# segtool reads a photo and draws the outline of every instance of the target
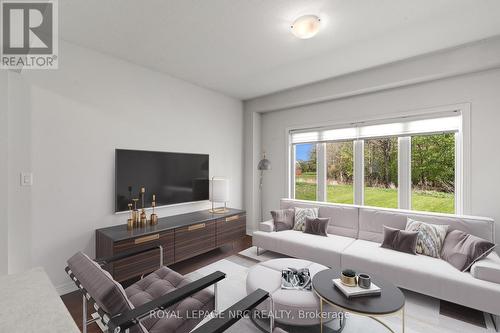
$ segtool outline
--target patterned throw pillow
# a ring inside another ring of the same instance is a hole
[[[318,208],[301,208],[295,207],[295,222],[293,230],[302,231],[306,230],[305,229],[305,225],[306,217],[313,218],[317,218],[318,216]]]
[[[407,231],[418,231],[417,243],[416,250],[417,253],[437,258],[441,258],[440,257],[441,250],[447,233],[448,225],[439,225],[431,224],[413,220],[408,217],[406,228]]]

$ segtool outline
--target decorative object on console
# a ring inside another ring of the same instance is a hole
[[[158,222],[158,217],[156,213],[155,215],[156,200],[156,196],[157,195],[153,194],[152,199],[152,213],[150,217],[150,224],[152,225],[156,225]]]
[[[410,218],[407,218],[406,231],[417,231],[418,233],[416,251],[417,253],[437,258],[440,258],[440,255],[443,243],[447,233],[448,225],[443,225],[431,224],[414,220]]]
[[[133,212],[132,207],[132,203],[130,203],[128,204],[129,212],[129,217],[127,221],[127,229],[130,230],[134,228]]]
[[[137,198],[133,198],[132,200],[134,204],[133,217],[134,223],[134,227],[138,227],[139,225],[140,220],[140,216],[138,211],[137,208],[137,204],[138,200]]]
[[[141,187],[140,194],[142,205],[140,217],[140,223],[142,227],[145,227],[147,223],[147,216],[145,210],[145,188],[143,187]]]
[[[293,209],[285,209],[281,210],[277,210],[271,211],[271,215],[273,219],[274,226],[276,231],[280,231],[289,230],[293,229],[294,221],[294,215],[295,213]]]
[[[452,230],[447,235],[444,242],[441,254],[442,259],[446,261],[459,270],[464,272],[468,271],[475,262],[487,256],[495,248],[495,244],[470,234],[457,230]]]
[[[327,218],[314,218],[306,217],[304,233],[306,233],[323,236],[327,237],[328,236],[326,231],[328,226],[329,220],[331,219]]]
[[[294,209],[295,215],[295,219],[294,226],[293,230],[302,231],[304,231],[305,227],[306,216],[307,217],[314,218],[318,217],[318,208],[303,208],[295,207]]]
[[[353,287],[357,285],[356,276],[356,272],[350,269],[346,269],[341,272],[341,276],[340,279],[343,284],[350,287]]]
[[[263,175],[264,171],[271,170],[271,163],[266,157],[265,151],[263,154],[263,158],[259,161],[257,170],[258,169],[260,172],[260,181],[259,186],[260,196],[261,210],[261,214],[260,219],[263,220],[263,212],[262,201],[263,203],[262,197],[263,177]]]
[[[384,238],[381,247],[393,250],[407,253],[416,255],[416,250],[418,235],[418,231],[411,231],[401,230],[393,228],[388,227],[384,225]]]
[[[223,214],[228,212],[227,205],[228,200],[229,202],[229,184],[228,180],[224,178],[220,178],[212,177],[210,184],[210,200],[212,204],[212,208],[208,212],[215,214]],[[215,208],[215,202],[224,203],[224,207]]]

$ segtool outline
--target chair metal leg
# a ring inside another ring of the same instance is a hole
[[[500,316],[492,314],[491,315],[492,321],[494,325],[494,326],[496,332],[500,332],[500,326],[499,328],[500,322]]]
[[[87,300],[85,295],[83,293],[82,298],[83,299],[82,304],[83,309],[82,312],[82,333],[87,333]]]
[[[215,313],[218,313],[219,310],[218,305],[218,283],[215,283],[214,286],[214,309]]]
[[[405,305],[403,305],[402,312],[402,332],[405,333]]]
[[[260,254],[260,249],[261,248],[257,247],[257,256],[260,256],[261,252]]]
[[[270,328],[270,333],[272,333],[274,329],[274,303],[272,297],[269,297],[270,304],[269,309]]]
[[[160,268],[163,267],[164,261],[164,259],[163,246],[159,245],[160,255]]]

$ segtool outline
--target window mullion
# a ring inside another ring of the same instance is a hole
[[[411,192],[412,188],[411,183],[411,137],[399,137],[398,140],[398,207],[401,209],[411,209]]]
[[[289,170],[291,178],[290,180],[289,193],[289,198],[295,199],[296,176],[295,171],[296,173],[296,147],[295,145],[291,145],[290,150],[290,170]]]
[[[317,146],[317,201],[326,201],[327,197],[327,183],[326,148],[326,143],[318,143]]]
[[[364,140],[355,140],[354,143],[354,182],[353,180],[354,186],[354,204],[359,205],[364,205]]]

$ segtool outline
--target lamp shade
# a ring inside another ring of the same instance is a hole
[[[210,201],[215,202],[228,202],[229,200],[229,182],[227,179],[221,178],[215,178],[214,176],[210,182],[210,186],[209,190],[210,196]]]
[[[271,170],[271,163],[268,159],[264,157],[259,163],[258,166],[258,170]]]

